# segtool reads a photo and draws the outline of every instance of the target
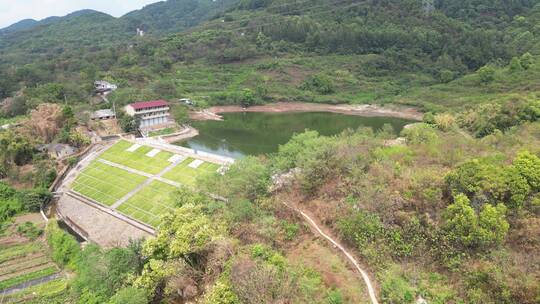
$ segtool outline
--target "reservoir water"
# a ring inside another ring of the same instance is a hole
[[[224,121],[196,121],[192,123],[193,127],[199,130],[200,135],[177,144],[193,149],[236,158],[240,158],[249,155],[257,155],[276,152],[279,146],[288,142],[294,134],[303,132],[307,129],[318,131],[322,135],[335,135],[349,128],[355,130],[361,127],[370,127],[377,131],[385,124],[391,125],[397,134],[412,121],[404,119],[388,117],[365,117],[331,113],[309,112],[271,113],[250,112],[226,113],[222,114]]]

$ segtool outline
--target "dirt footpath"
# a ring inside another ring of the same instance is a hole
[[[190,117],[195,120],[221,120],[219,113],[246,112],[268,112],[273,113],[296,112],[327,112],[361,116],[370,117],[393,117],[420,121],[423,117],[422,113],[415,109],[396,106],[391,106],[385,107],[374,105],[354,105],[344,104],[340,105],[308,103],[288,102],[279,102],[270,104],[253,106],[248,108],[233,105],[229,106],[215,106],[203,111],[190,113]]]

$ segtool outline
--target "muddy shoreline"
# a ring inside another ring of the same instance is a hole
[[[190,118],[194,120],[223,120],[219,113],[250,112],[262,112],[275,113],[298,112],[328,112],[335,113],[368,117],[391,117],[421,121],[423,117],[422,113],[415,109],[397,106],[391,106],[385,107],[374,105],[357,105],[343,104],[339,105],[307,103],[287,102],[279,102],[270,104],[253,106],[248,108],[244,108],[240,106],[233,105],[229,106],[214,106],[202,111],[190,113]]]

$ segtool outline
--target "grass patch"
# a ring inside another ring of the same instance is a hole
[[[44,277],[55,273],[59,270],[56,267],[52,266],[37,271],[8,279],[1,282],[0,283],[0,290],[4,289],[32,280]]]
[[[126,151],[134,144],[126,141],[120,141],[110,148],[101,155],[100,158],[106,160],[137,170],[152,174],[157,174],[171,164],[168,160],[174,154],[163,150],[153,157],[146,156],[147,153],[153,150],[153,148],[146,146],[142,146],[133,152]]]
[[[13,124],[18,122],[26,118],[26,116],[22,115],[20,116],[19,116],[8,118],[0,118],[0,126],[2,126],[8,124]]]
[[[166,135],[172,134],[178,131],[174,128],[166,128],[161,130],[155,131],[153,131],[149,132],[148,136],[151,137]]]
[[[178,188],[159,181],[154,181],[148,185],[119,207],[118,210],[132,217],[155,227],[159,224],[161,216],[173,210],[174,209],[174,205],[171,194]]]
[[[101,163],[97,161],[94,161],[81,173],[79,175],[72,185],[73,190],[83,195],[109,206],[113,205],[118,200],[134,189],[140,184],[146,180],[146,177],[128,172],[124,170]]]
[[[194,188],[196,185],[196,181],[197,177],[208,172],[213,172],[217,171],[221,166],[213,163],[205,162],[195,169],[188,166],[196,159],[188,158],[185,160],[163,176],[165,178],[182,184]]]

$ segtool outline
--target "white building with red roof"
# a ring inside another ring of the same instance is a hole
[[[169,112],[170,108],[168,102],[163,100],[158,100],[154,101],[138,102],[127,105],[125,108],[126,113],[131,116],[138,118],[140,122],[139,128],[148,128],[159,125],[163,125],[168,123],[170,114]]]

